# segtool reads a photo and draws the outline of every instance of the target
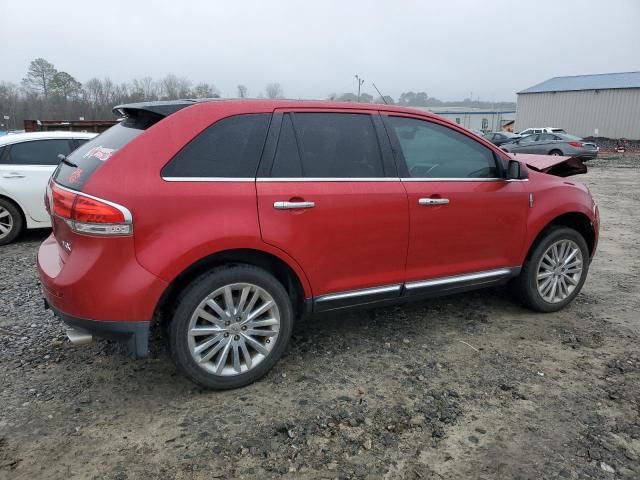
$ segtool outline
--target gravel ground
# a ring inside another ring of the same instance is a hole
[[[66,341],[62,325],[43,309],[34,267],[35,251],[47,232],[30,233],[17,243],[0,249],[0,478],[22,479],[45,478],[129,479],[166,478],[389,478],[542,479],[640,478],[640,329],[639,254],[640,158],[611,156],[593,162],[589,173],[578,178],[588,184],[600,205],[603,225],[599,249],[583,291],[572,305],[558,314],[534,314],[511,302],[504,289],[494,289],[397,307],[323,317],[297,325],[288,353],[264,380],[243,389],[221,393],[203,392],[176,374],[159,334],[153,335],[151,358],[137,362],[123,355],[120,345],[102,341],[77,349]]]

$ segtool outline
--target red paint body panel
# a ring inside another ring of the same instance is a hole
[[[167,284],[141,267],[135,260],[133,241],[132,237],[100,238],[79,235],[75,235],[72,253],[64,263],[58,260],[60,247],[52,234],[41,246],[38,253],[38,266],[44,294],[48,302],[56,309],[72,316],[91,320],[112,321],[147,321],[151,320],[158,301]]]
[[[309,279],[315,296],[338,291],[359,289],[379,285],[402,283],[407,249],[408,221],[406,194],[400,182],[371,181],[361,182],[286,182],[257,182],[259,216],[264,241],[286,251],[302,265]],[[275,210],[273,204],[277,201],[315,201],[315,208],[300,210]]]
[[[529,209],[529,214],[527,220],[527,231],[524,248],[520,255],[520,263],[524,262],[526,255],[536,238],[544,228],[556,218],[567,213],[579,213],[585,215],[594,226],[595,239],[594,251],[598,241],[599,231],[599,217],[597,209],[587,188],[581,183],[567,180],[531,170],[529,172],[528,190],[534,194],[534,203],[533,208]]]
[[[408,281],[419,280],[519,265],[524,243],[528,205],[528,195],[525,191],[523,182],[498,181],[447,181],[403,182],[408,194],[411,223],[406,277]],[[449,205],[422,206],[418,204],[418,198],[445,198],[449,200]]]

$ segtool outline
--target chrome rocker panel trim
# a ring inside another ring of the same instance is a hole
[[[452,276],[382,286],[329,294],[313,298],[313,309],[315,313],[361,306],[377,306],[383,304],[391,304],[406,300],[435,297],[503,284],[520,273],[521,267],[509,267]]]

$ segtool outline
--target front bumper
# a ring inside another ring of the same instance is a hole
[[[148,354],[148,344],[150,321],[101,321],[78,318],[66,314],[50,306],[55,315],[61,319],[66,325],[78,331],[87,333],[102,338],[110,339],[122,342],[126,344],[129,351],[137,358],[145,358]]]

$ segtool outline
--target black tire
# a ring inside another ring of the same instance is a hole
[[[276,278],[266,271],[251,265],[234,265],[217,268],[195,279],[181,294],[177,300],[169,329],[169,344],[172,357],[180,372],[192,381],[203,388],[217,390],[231,389],[245,386],[261,378],[274,366],[285,350],[290,338],[294,321],[292,304],[286,290]],[[239,283],[246,283],[255,285],[263,289],[271,296],[278,308],[280,320],[279,330],[276,340],[269,353],[256,365],[247,371],[230,376],[218,375],[203,368],[193,357],[189,348],[188,331],[192,315],[204,299],[221,287]]]
[[[0,231],[0,245],[8,244],[14,241],[22,231],[24,226],[24,220],[19,208],[14,203],[3,198],[0,198],[0,213],[8,212],[9,217],[5,216],[0,219],[0,223],[2,223],[4,228],[10,228],[8,232]],[[10,221],[4,221],[9,218]]]
[[[563,154],[563,152],[562,151],[558,149],[554,149],[549,152],[549,155],[556,156],[562,156]]]
[[[587,277],[589,266],[589,251],[586,241],[580,233],[568,227],[554,226],[546,230],[535,243],[519,275],[512,284],[513,291],[523,305],[535,311],[547,313],[560,310],[570,303],[580,291]],[[571,240],[578,246],[582,255],[582,274],[574,290],[563,300],[557,303],[551,303],[543,299],[537,288],[537,277],[539,265],[543,256],[549,247],[560,240]]]

